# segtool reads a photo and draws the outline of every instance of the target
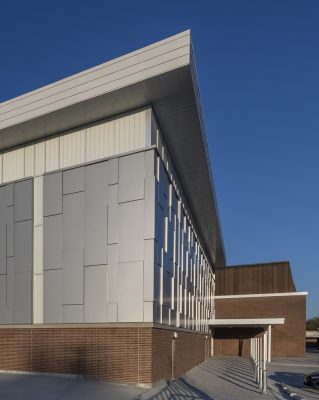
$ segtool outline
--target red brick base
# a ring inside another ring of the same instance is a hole
[[[81,374],[98,377],[108,381],[142,384],[151,384],[161,379],[167,379],[172,377],[172,340],[175,340],[175,359],[173,365],[175,377],[179,376],[208,357],[210,353],[210,338],[202,334],[180,331],[177,338],[173,339],[173,330],[148,327],[24,327],[11,327],[9,328],[0,328],[0,369],[73,374]]]

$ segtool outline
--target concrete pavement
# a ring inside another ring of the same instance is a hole
[[[0,373],[0,399],[3,400],[78,400],[104,400],[108,399],[115,400],[130,400],[135,398],[146,390],[134,386],[111,384],[95,380],[76,378],[66,378],[48,375],[14,374]]]
[[[319,400],[319,392],[303,387],[303,378],[305,374],[319,369],[319,352],[307,354],[306,359],[275,359],[268,367],[268,393],[263,396],[253,378],[252,366],[248,358],[236,357],[214,357],[189,371],[183,377],[170,382],[166,385],[149,391],[133,386],[112,384],[89,379],[65,378],[47,375],[13,374],[0,374],[0,400],[7,400],[43,400],[104,400],[108,399],[115,400],[215,400],[280,400],[291,399],[282,389],[279,384],[283,383],[289,386],[305,400]]]
[[[171,400],[173,399],[184,400],[257,400],[261,399],[266,400],[271,400],[275,399],[273,394],[262,395],[257,385],[253,379],[253,373],[251,363],[247,358],[233,357],[213,357],[205,362],[186,373],[183,377],[171,382],[164,388],[157,393],[150,396],[146,393],[142,396],[143,400]]]

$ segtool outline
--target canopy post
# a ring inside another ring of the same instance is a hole
[[[264,332],[263,337],[263,360],[262,371],[263,375],[262,384],[262,393],[265,394],[266,394],[267,390],[267,363],[268,355],[267,348],[268,343],[267,336],[268,336],[267,332]]]
[[[271,362],[271,354],[272,338],[272,326],[270,325],[269,324],[267,332],[268,336],[268,362]]]

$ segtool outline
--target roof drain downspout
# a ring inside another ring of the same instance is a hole
[[[175,379],[175,362],[176,344],[176,340],[178,336],[177,332],[174,332],[172,339],[172,347],[171,352],[172,350],[171,359],[171,378],[172,380]]]

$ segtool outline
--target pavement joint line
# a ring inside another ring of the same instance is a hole
[[[283,383],[280,383],[280,385],[286,394],[287,394],[292,398],[295,400],[307,400],[301,396],[290,389],[289,388],[288,386]]]

